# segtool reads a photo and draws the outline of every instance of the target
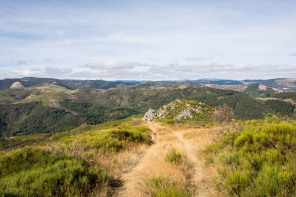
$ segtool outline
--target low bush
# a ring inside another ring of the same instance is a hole
[[[71,156],[62,154],[51,154],[47,152],[42,148],[38,147],[27,147],[22,149],[10,152],[0,158],[0,193],[5,196],[84,196],[90,194],[94,189],[107,183],[107,176],[106,172],[98,167],[92,167],[87,165],[84,161],[75,159]]]
[[[166,161],[176,163],[180,163],[182,161],[183,157],[184,157],[182,153],[177,152],[175,148],[171,148],[166,152],[165,159]]]
[[[150,131],[147,127],[144,127],[140,125],[132,125],[124,123],[116,125],[117,127],[110,129],[110,126],[104,128],[109,128],[105,130],[90,130],[80,134],[76,135],[68,136],[60,138],[60,140],[66,143],[69,147],[74,148],[79,146],[80,149],[93,149],[91,148],[98,149],[102,148],[111,149],[117,151],[124,147],[126,143],[132,142],[137,143],[146,143],[148,144],[152,142]]]
[[[151,196],[156,197],[187,197],[191,195],[186,194],[186,192],[179,188],[178,187],[178,186],[169,182],[169,180],[164,177],[160,176],[156,177],[153,177],[146,180],[147,183],[150,189],[151,195]]]
[[[222,134],[221,138],[207,148],[207,152],[218,156],[218,161],[223,167],[218,170],[223,183],[222,186],[227,190],[229,195],[234,196],[296,196],[296,125],[296,121],[292,120],[284,120],[273,115],[263,120],[258,120],[247,121],[243,128],[230,133],[226,133]]]
[[[217,107],[213,113],[213,119],[215,122],[222,123],[227,123],[232,121],[233,119],[234,121],[234,114],[233,109],[229,107],[228,107],[225,103],[223,107]]]

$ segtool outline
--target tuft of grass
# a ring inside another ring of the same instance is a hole
[[[205,159],[205,165],[215,164],[214,163],[214,159],[212,155],[208,154],[209,155],[206,155],[204,159]]]
[[[151,196],[156,197],[187,197],[191,195],[187,195],[186,192],[181,189],[177,187],[177,185],[170,183],[168,179],[164,177],[160,176],[156,176],[158,177],[152,177],[146,180],[150,188]]]
[[[184,138],[189,139],[193,138],[194,137],[194,133],[187,132],[189,133],[184,133],[183,136]]]
[[[184,157],[182,153],[175,151],[177,150],[173,147],[171,148],[166,152],[165,159],[166,161],[174,163],[180,163],[182,161],[183,157]]]

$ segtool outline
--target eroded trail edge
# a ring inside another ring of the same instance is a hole
[[[122,176],[122,179],[124,183],[123,188],[115,195],[118,196],[130,196],[128,197],[135,196],[146,196],[140,191],[143,191],[143,187],[145,187],[145,183],[143,183],[142,179],[146,172],[147,166],[148,165],[159,156],[158,151],[160,150],[161,146],[159,142],[159,132],[164,128],[160,126],[161,125],[151,123],[147,123],[152,133],[153,144],[149,147],[141,159],[138,163],[134,168],[134,169],[127,173]]]
[[[123,185],[113,196],[131,197],[152,196],[147,185],[147,179],[150,177],[164,176],[174,180],[176,182],[186,182],[190,183],[194,189],[192,195],[197,196],[220,196],[215,189],[212,183],[211,178],[216,172],[212,169],[204,166],[202,158],[203,156],[202,150],[204,150],[205,146],[211,142],[211,133],[209,129],[176,129],[172,127],[163,126],[156,122],[146,122],[152,132],[153,142],[154,142],[146,151],[135,167],[129,172],[124,174],[121,178]],[[183,171],[175,167],[164,159],[166,151],[172,147],[176,148],[179,151],[185,153],[189,166],[187,174],[190,174],[185,176]],[[188,139],[183,136],[188,133],[195,137]]]
[[[184,148],[184,152],[185,152],[190,165],[190,180],[191,184],[195,186],[196,190],[195,192],[195,196],[206,196],[210,197],[215,196],[220,196],[216,190],[212,182],[212,176],[217,172],[212,168],[206,167],[202,158],[204,154],[203,151],[206,146],[211,142],[212,135],[210,129],[177,129],[173,132],[183,144]],[[183,138],[186,134],[190,135],[192,139]]]

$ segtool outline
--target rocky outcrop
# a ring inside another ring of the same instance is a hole
[[[155,110],[154,110],[150,108],[145,114],[143,120],[144,121],[154,121],[156,119]]]
[[[10,89],[21,89],[25,87],[21,84],[21,83],[17,81],[18,82],[14,82],[10,87]]]
[[[190,119],[197,117],[199,115],[206,113],[210,113],[212,112],[212,108],[204,104],[197,102],[199,101],[193,101],[181,100],[177,100],[172,102],[164,106],[157,110],[149,109],[145,114],[143,120],[146,121],[152,121],[160,119],[171,119],[175,120]]]
[[[179,114],[173,118],[175,119],[173,120],[178,120],[192,118],[194,117],[191,112],[190,110],[185,110]]]

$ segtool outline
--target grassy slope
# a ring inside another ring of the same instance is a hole
[[[141,144],[151,144],[151,138],[149,129],[143,125],[141,121],[130,118],[125,120],[109,122],[101,125],[88,126],[84,126],[68,132],[60,133],[45,137],[41,141],[38,146],[29,146],[10,152],[2,152],[0,155],[0,193],[5,195],[30,196],[34,195],[41,196],[76,196],[99,195],[100,192],[106,193],[110,179],[112,179],[111,172],[108,168],[112,163],[118,169],[122,162],[127,162],[127,157],[124,161],[118,160],[110,160],[110,154],[115,157],[123,152],[137,147]],[[32,139],[37,139],[41,136],[26,136],[28,140],[26,141],[21,136],[19,141],[30,144]],[[10,144],[10,148],[17,148],[20,144]],[[105,154],[108,160],[101,159]],[[105,162],[105,166],[99,162]]]
[[[150,108],[156,109],[177,99],[198,100],[204,103],[219,106],[226,104],[234,109],[236,119],[243,119],[262,118],[265,113],[271,113],[282,112],[280,113],[291,115],[291,106],[288,113],[282,111],[274,108],[270,105],[260,101],[243,93],[227,90],[221,90],[210,88],[174,88],[172,87],[160,89],[144,89],[118,88],[106,90],[89,89],[87,90],[70,90],[55,84],[41,84],[25,89],[0,91],[0,107],[1,111],[0,116],[0,134],[4,136],[22,135],[36,133],[47,133],[51,131],[65,131],[76,127],[84,123],[91,124],[97,124],[107,121],[125,118],[135,114],[143,114]]]
[[[295,178],[296,172],[296,156],[295,152],[296,148],[296,121],[277,118],[276,116],[271,116],[263,120],[253,120],[236,124],[224,130],[225,133],[214,143],[208,147],[208,154],[215,160],[220,175],[221,185],[227,191],[228,195],[235,196],[295,196],[296,192],[295,188],[296,184]]]
[[[85,161],[76,159],[72,156],[59,153],[55,153],[55,154],[47,152],[44,148],[38,147],[27,147],[23,149],[14,151],[0,158],[0,193],[6,196],[76,196],[85,195],[89,193],[97,187],[107,182],[107,176],[106,172],[98,167],[87,165]]]

